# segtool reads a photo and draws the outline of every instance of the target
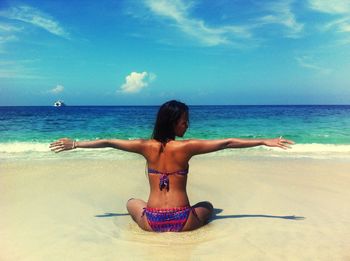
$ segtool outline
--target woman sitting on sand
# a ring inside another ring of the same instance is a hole
[[[270,139],[240,139],[232,138],[213,140],[200,140],[194,139],[177,141],[175,137],[183,137],[188,127],[189,117],[188,107],[183,103],[173,100],[162,105],[159,110],[153,132],[152,139],[122,140],[117,139],[109,140],[83,141],[76,141],[65,138],[52,143],[50,147],[52,151],[59,152],[79,148],[99,148],[110,147],[121,150],[140,154],[146,159],[150,186],[150,194],[147,202],[140,199],[129,199],[126,206],[129,213],[135,222],[143,229],[149,231],[162,232],[171,231],[176,232],[194,230],[206,224],[213,213],[213,205],[209,202],[200,202],[190,207],[190,205],[186,190],[187,176],[189,169],[189,161],[193,156],[229,148],[243,148],[263,145],[271,147],[279,147],[286,150],[289,144],[294,144],[289,140],[280,138]]]

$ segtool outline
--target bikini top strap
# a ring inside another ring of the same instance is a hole
[[[173,172],[161,172],[157,170],[150,168],[148,168],[148,173],[157,174],[164,175],[169,176],[167,175],[172,175],[176,174],[181,175],[187,175],[188,173],[188,169],[175,171]]]
[[[157,170],[150,168],[148,168],[148,173],[157,174],[161,175],[160,180],[159,187],[161,191],[164,188],[166,188],[168,192],[169,190],[169,183],[170,185],[169,177],[167,176],[176,174],[181,175],[187,175],[188,173],[188,169],[184,170],[181,170],[173,172],[161,172]]]

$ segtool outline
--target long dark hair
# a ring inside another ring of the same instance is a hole
[[[152,138],[164,144],[171,140],[175,139],[175,133],[174,129],[180,118],[184,113],[188,113],[188,106],[181,102],[175,100],[171,100],[163,104],[159,109],[156,120],[152,136]]]

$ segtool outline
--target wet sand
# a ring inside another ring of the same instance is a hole
[[[188,193],[192,204],[204,200],[211,200],[216,210],[216,215],[208,225],[196,231],[181,233],[153,233],[140,230],[127,213],[125,207],[126,201],[131,197],[147,199],[149,189],[145,169],[145,162],[140,158],[113,161],[88,159],[72,160],[65,158],[61,160],[4,161],[0,162],[0,260],[183,260],[350,260],[350,174],[350,162],[338,160],[322,160],[306,158],[250,158],[240,159],[224,156],[200,156],[191,161],[188,183]]]

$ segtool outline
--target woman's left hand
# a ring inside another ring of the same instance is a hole
[[[51,151],[53,151],[57,153],[66,150],[70,150],[75,148],[75,141],[67,138],[62,138],[57,141],[50,144]]]
[[[296,144],[293,141],[282,138],[282,135],[281,137],[272,139],[267,139],[264,141],[264,145],[271,147],[280,147],[278,148],[287,149],[292,147],[288,145],[291,145]]]

